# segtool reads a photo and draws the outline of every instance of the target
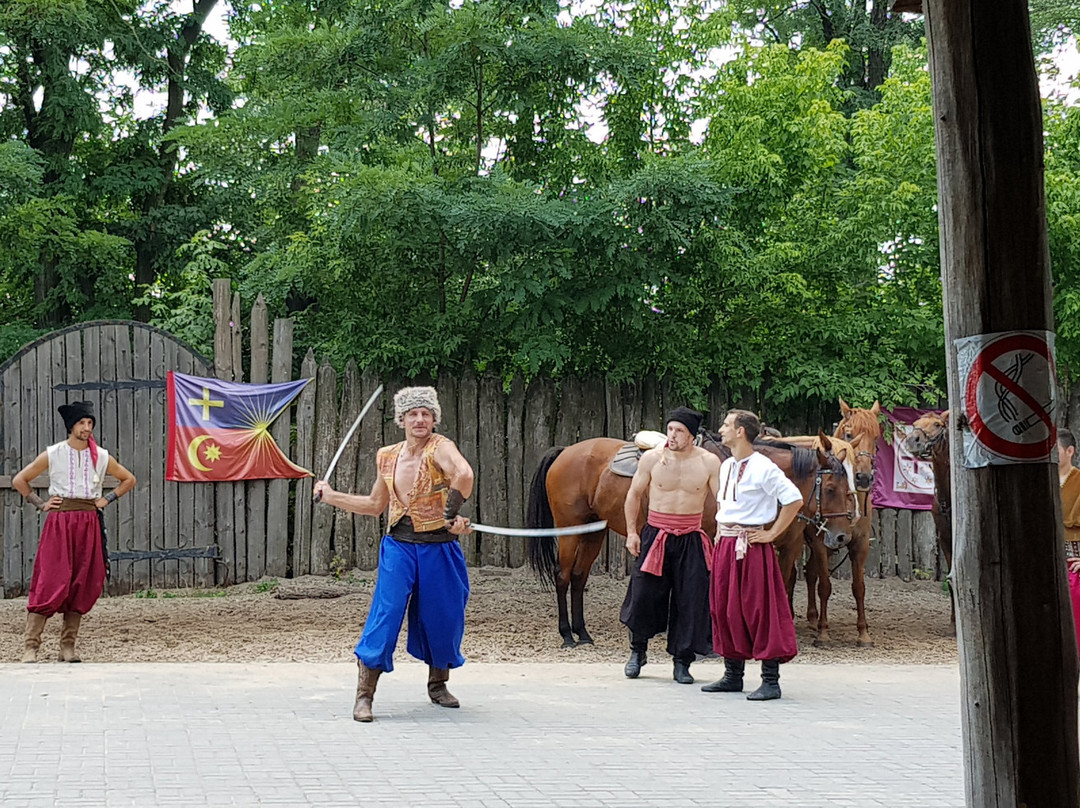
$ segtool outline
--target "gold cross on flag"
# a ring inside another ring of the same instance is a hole
[[[223,400],[211,400],[209,388],[204,386],[202,389],[203,395],[202,399],[189,398],[189,405],[203,407],[202,420],[206,421],[210,421],[210,407],[217,407],[219,408],[224,406]]]

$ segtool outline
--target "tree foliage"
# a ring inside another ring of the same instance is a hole
[[[8,325],[0,328],[0,353],[41,330],[72,319],[137,315],[210,350],[210,279],[231,276],[247,300],[262,292],[274,314],[294,317],[300,345],[389,374],[438,374],[472,366],[504,375],[595,373],[628,380],[656,370],[698,404],[713,379],[752,395],[771,418],[816,399],[914,403],[943,393],[944,356],[930,83],[919,21],[888,14],[884,0],[750,3],[703,0],[643,0],[571,13],[556,0],[271,0],[230,6],[230,49],[205,33],[218,0],[141,4],[125,0],[14,0],[0,11],[0,284]],[[1077,108],[1058,97],[1047,105],[1047,188],[1062,360],[1071,369],[1080,361],[1080,334],[1069,327],[1080,307]],[[1067,37],[1072,19],[1049,1],[1032,5],[1038,38]]]

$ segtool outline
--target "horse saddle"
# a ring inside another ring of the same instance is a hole
[[[610,463],[609,467],[613,474],[626,477],[632,477],[636,472],[640,458],[644,451],[658,446],[666,441],[666,436],[662,433],[647,430],[635,433],[633,442],[627,442],[618,450]]]
[[[609,465],[611,472],[618,476],[629,477],[633,477],[636,472],[640,458],[644,451],[639,448],[633,443],[627,442],[620,448],[617,451]]]

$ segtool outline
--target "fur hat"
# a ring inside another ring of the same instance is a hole
[[[400,427],[404,427],[404,416],[410,410],[421,407],[428,409],[433,414],[435,426],[441,422],[441,409],[435,388],[431,387],[408,387],[400,389],[394,396],[394,404],[395,422]]]
[[[58,410],[64,422],[66,428],[69,434],[78,422],[84,418],[90,418],[96,427],[96,417],[94,411],[94,406],[92,401],[81,401],[68,404],[59,405]]]
[[[665,428],[668,423],[675,421],[685,425],[692,436],[696,436],[701,426],[703,419],[703,414],[695,410],[682,406],[680,406],[668,412],[665,421]]]

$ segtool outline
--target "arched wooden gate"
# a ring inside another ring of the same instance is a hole
[[[214,545],[214,486],[183,486],[165,480],[166,396],[166,370],[213,376],[213,364],[167,332],[142,323],[126,321],[99,321],[78,324],[49,334],[28,345],[0,366],[0,497],[2,541],[2,588],[5,597],[20,596],[28,590],[42,517],[11,488],[11,478],[48,445],[65,439],[65,430],[56,408],[63,403],[79,400],[93,400],[97,414],[96,440],[138,477],[136,490],[105,510],[111,552],[146,553]],[[153,587],[213,586],[215,573],[210,558],[182,558],[178,560],[114,560],[109,592],[122,593]]]

